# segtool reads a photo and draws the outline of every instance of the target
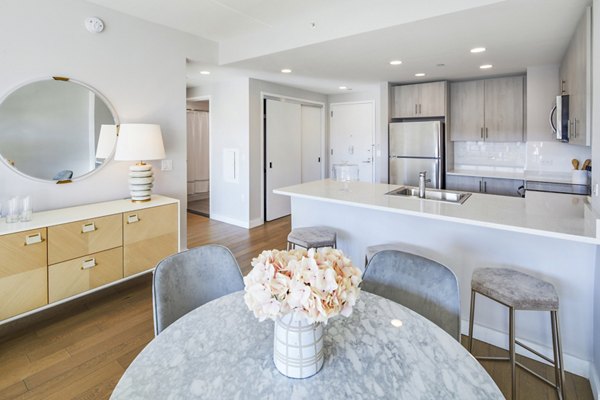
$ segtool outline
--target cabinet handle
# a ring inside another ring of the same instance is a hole
[[[98,265],[96,262],[95,258],[91,258],[89,259],[83,260],[82,264],[81,269],[82,270],[90,269]]]
[[[483,183],[483,192],[486,193],[487,193],[487,183],[485,180]]]
[[[480,179],[479,184],[479,191],[481,194],[482,190],[482,182]]]
[[[136,223],[140,221],[140,219],[137,214],[127,215],[127,224],[131,224]]]
[[[489,128],[485,127],[485,137],[487,140],[488,136],[488,129]]]
[[[419,114],[422,114],[422,104],[419,104]]]
[[[97,229],[94,222],[90,222],[92,223],[89,223],[82,225],[81,233],[87,233],[92,232],[97,230]]]
[[[577,120],[575,117],[573,124],[574,124],[573,132],[575,139],[578,135],[577,130]]]
[[[38,233],[27,235],[25,238],[24,246],[27,246],[35,244],[44,242],[44,240],[41,235],[42,234],[38,232]]]
[[[484,137],[484,129],[482,126],[480,129],[480,136],[482,140]]]
[[[419,114],[418,113],[418,106],[419,105],[415,104],[415,115]]]

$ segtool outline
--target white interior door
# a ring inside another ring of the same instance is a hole
[[[265,142],[265,164],[266,173],[265,186],[266,190],[265,197],[265,219],[269,221],[291,214],[290,200],[288,196],[277,195],[273,193],[274,189],[301,183],[301,145],[301,106],[298,104],[268,99],[265,102],[266,123]]]
[[[343,163],[357,164],[359,168],[359,180],[366,182],[373,182],[373,158],[374,128],[374,108],[373,103],[349,103],[347,104],[332,104],[330,116],[330,172],[334,164]]]
[[[308,182],[322,179],[321,157],[322,157],[321,145],[322,137],[321,133],[322,127],[322,107],[301,105],[301,116],[302,120],[301,124],[302,156],[302,174],[301,178],[302,182]]]

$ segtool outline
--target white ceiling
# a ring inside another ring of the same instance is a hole
[[[529,66],[558,63],[589,0],[326,0],[169,0],[87,0],[94,3],[153,22],[219,42],[219,61],[212,65],[192,61],[188,68],[188,85],[192,86],[241,74],[324,93],[338,93],[340,84],[352,87],[355,91],[364,90],[381,81],[398,82],[441,79],[457,79],[522,72]],[[485,46],[489,51],[474,55],[468,52],[474,46]],[[485,63],[494,64],[494,69],[483,71],[478,66]],[[391,59],[400,59],[404,64],[396,67],[388,65]],[[281,68],[292,68],[293,74],[285,75],[280,73]],[[426,72],[426,78],[414,78],[415,72]],[[211,76],[200,75],[199,70],[211,70]]]

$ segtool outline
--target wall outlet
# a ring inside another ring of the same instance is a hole
[[[173,169],[173,165],[172,160],[168,160],[166,159],[161,161],[161,170],[164,171],[170,171]]]

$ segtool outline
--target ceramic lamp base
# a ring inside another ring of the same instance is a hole
[[[151,190],[153,186],[153,179],[152,165],[144,163],[139,163],[134,165],[130,166],[129,179],[129,187],[131,195],[131,200],[134,202],[145,202],[151,200]]]

